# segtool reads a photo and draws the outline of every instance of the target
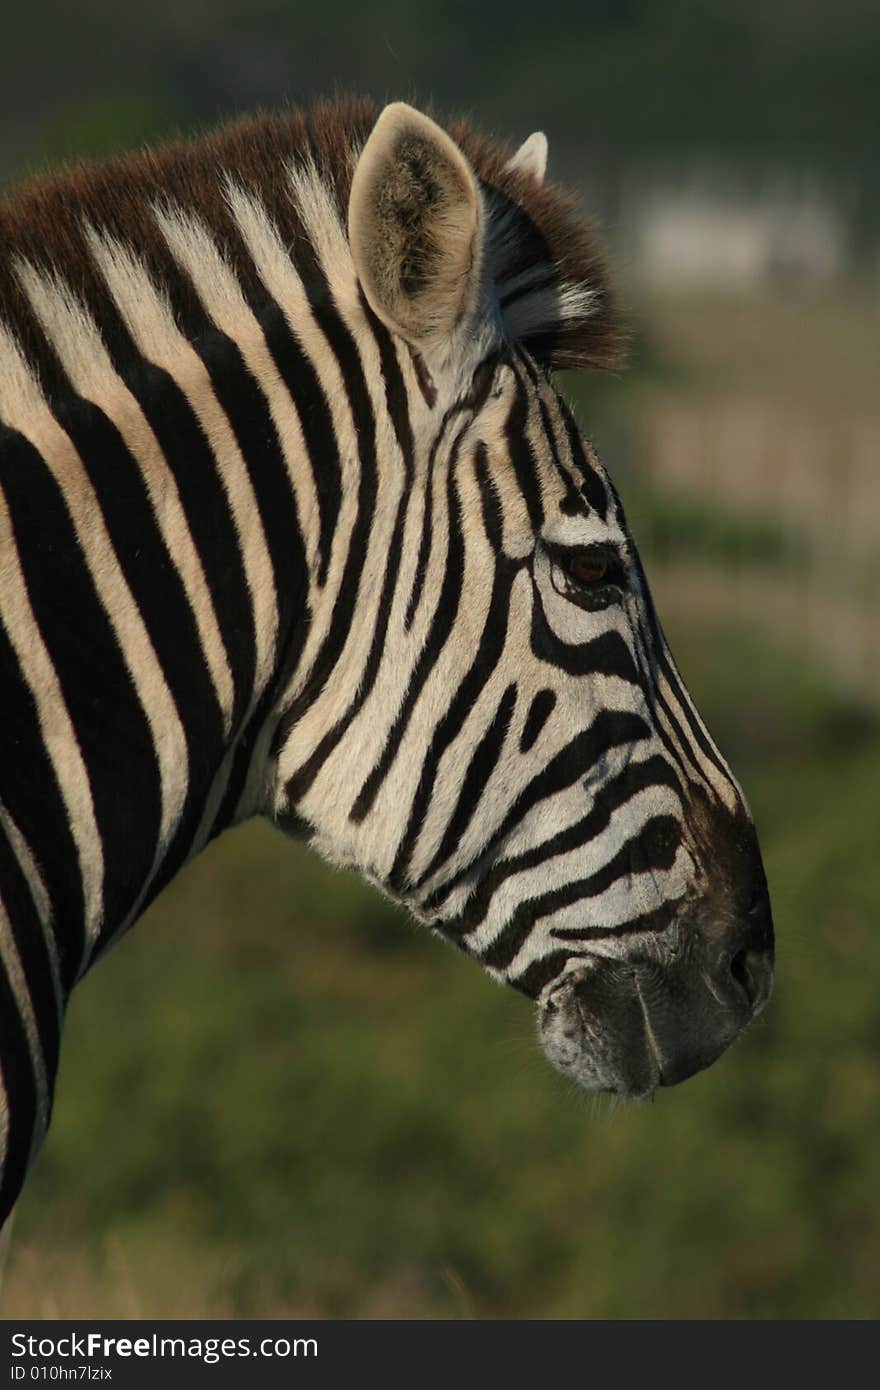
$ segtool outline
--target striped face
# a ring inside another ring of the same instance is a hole
[[[525,354],[501,350],[484,361],[458,399],[430,411],[415,492],[407,498],[400,565],[387,617],[381,613],[395,547],[368,558],[355,613],[365,652],[381,628],[369,695],[352,717],[340,711],[350,680],[344,669],[331,674],[311,711],[313,730],[340,729],[331,750],[295,723],[281,758],[290,810],[312,827],[313,841],[328,857],[356,867],[497,975],[539,1001],[543,1046],[552,1061],[587,1087],[643,1096],[706,1065],[737,1035],[769,995],[771,927],[760,858],[743,796],[691,704],[664,641],[617,495],[565,404]]]
[[[462,154],[445,133],[406,107],[390,107],[382,115],[356,166],[349,208],[349,240],[362,298],[348,324],[385,388],[390,452],[401,466],[381,471],[369,521],[334,553],[322,591],[313,595],[313,631],[345,631],[333,654],[303,662],[277,738],[276,808],[335,862],[353,865],[493,973],[539,1001],[541,1041],[550,1060],[587,1087],[643,1096],[710,1063],[768,999],[772,980],[772,929],[764,875],[749,814],[741,792],[687,697],[664,640],[615,490],[527,344],[591,309],[589,291],[556,281],[545,263],[530,268],[508,209],[478,188]],[[513,162],[535,179],[547,147],[534,137]]]

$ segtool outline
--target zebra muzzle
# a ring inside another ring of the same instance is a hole
[[[650,1098],[659,1086],[673,1086],[712,1064],[743,1031],[769,1000],[773,978],[772,951],[745,946],[735,951],[721,949],[710,964],[696,955],[664,965],[594,956],[582,959],[547,993],[541,1008],[539,1027],[542,1048],[551,1063],[588,1090],[611,1092],[627,1098]]]

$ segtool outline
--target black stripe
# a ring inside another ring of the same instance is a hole
[[[404,532],[414,473],[414,444],[407,409],[406,391],[390,337],[363,300],[364,311],[378,345],[388,413],[393,425],[404,466],[404,483],[395,518],[370,650],[354,697],[343,714],[322,738],[306,762],[293,774],[286,787],[291,807],[307,793],[324,763],[338,745],[345,732],[372,692],[385,648],[390,611],[399,574]]]
[[[653,649],[651,635],[640,618],[638,629],[638,640],[634,645],[635,657],[641,676],[641,687],[647,703],[655,735],[667,753],[670,767],[674,769],[679,781],[681,792],[685,794],[693,779],[688,771],[693,765],[689,758],[684,756],[671,736],[663,726],[660,718],[664,714],[675,726],[675,721],[671,719],[667,704],[659,689],[657,677],[657,652]],[[633,556],[638,569],[638,556]]]
[[[255,634],[252,607],[238,537],[218,463],[194,409],[172,373],[142,357],[110,293],[105,287],[92,305],[115,370],[140,407],[173,476],[195,550],[199,557],[231,673],[233,688],[232,727],[251,701],[255,666]],[[193,286],[170,257],[163,268],[162,281],[170,287],[176,315],[193,340],[203,341],[213,330],[194,297]],[[62,398],[71,395],[68,383]]]
[[[582,935],[579,929],[572,929],[574,938],[570,946],[554,950],[532,963],[518,976],[506,976],[507,983],[530,998],[536,999],[546,985],[557,979],[572,960],[587,958],[594,954],[589,947],[578,949],[578,941]],[[622,939],[643,935],[659,935],[669,928],[681,904],[681,899],[673,899],[661,907],[639,915],[611,928],[592,930],[589,941],[607,939]],[[552,930],[551,935],[559,939],[566,939],[566,929]]]
[[[0,797],[41,866],[45,889],[56,913],[55,926],[60,961],[59,966],[64,991],[69,994],[82,958],[86,940],[85,911],[79,857],[53,766],[44,745],[38,715],[30,690],[21,676],[16,655],[0,622],[0,687],[3,691],[2,726],[5,755],[0,762]]]
[[[268,348],[297,411],[309,464],[312,472],[318,505],[319,523],[317,583],[322,587],[326,582],[334,536],[342,501],[342,465],[330,406],[314,366],[292,332],[282,311],[273,301],[254,307],[262,327]]]
[[[279,618],[278,641],[282,644],[293,615],[303,603],[307,580],[305,550],[297,514],[296,501],[272,414],[262,389],[251,373],[236,343],[217,328],[194,344],[210,376],[215,397],[227,417],[252,483],[272,568]]]
[[[316,271],[308,287],[313,313],[338,364],[345,383],[359,445],[359,476],[356,514],[330,624],[300,693],[280,720],[272,750],[277,754],[296,723],[319,696],[328,678],[338,662],[347,640],[356,606],[375,508],[378,484],[375,443],[376,427],[372,403],[355,341],[333,306],[328,287]]]
[[[121,923],[152,865],[157,845],[161,808],[160,775],[150,727],[84,558],[60,489],[38,451],[24,439],[18,441],[4,475],[4,485],[32,608],[61,686],[89,778],[104,855],[104,920],[108,927]]]
[[[576,736],[545,764],[517,795],[503,820],[490,837],[484,849],[484,856],[492,854],[515,826],[519,824],[534,805],[570,787],[586,775],[599,759],[613,748],[638,743],[650,738],[651,730],[640,716],[627,712],[603,710],[598,713],[589,727]],[[472,912],[472,904],[468,903],[461,915],[442,923],[442,931],[454,934],[470,931],[482,921],[483,915]],[[444,896],[449,889],[444,886]]]
[[[511,683],[505,690],[492,720],[479,741],[464,774],[458,798],[439,846],[422,876],[422,881],[429,879],[454,850],[471,821],[488,782],[498,763],[509,730],[517,695],[516,683]]]
[[[421,535],[412,590],[405,615],[405,630],[410,631],[421,601],[430,553],[433,530],[433,484],[436,459],[449,427],[462,414],[474,416],[484,405],[492,386],[503,352],[493,351],[479,363],[473,375],[469,389],[462,398],[446,411],[432,444],[425,475],[425,497]],[[449,465],[451,467],[464,431],[462,429],[456,439]],[[485,447],[478,443],[478,450]]]
[[[587,936],[582,928],[551,928],[550,934],[554,939],[576,943],[585,941],[620,940],[639,935],[659,935],[670,928],[684,900],[684,895],[668,900],[656,908],[628,919],[612,927],[591,927]],[[637,958],[631,953],[628,958],[631,964],[637,964]]]
[[[607,516],[608,498],[603,480],[590,461],[586,453],[581,434],[570,408],[560,397],[559,404],[567,435],[573,463],[582,476],[581,492],[590,506],[604,522]]]
[[[529,379],[537,390],[541,387],[542,371],[531,354],[518,342],[513,349],[513,356],[520,364]],[[543,378],[546,382],[546,371]]]
[[[518,375],[517,386],[504,428],[504,436],[519,487],[525,501],[532,530],[536,537],[540,532],[544,521],[544,512],[538,475],[532,447],[526,432],[528,420],[528,395]]]
[[[387,408],[399,446],[404,467],[405,483],[408,489],[412,484],[414,475],[414,454],[415,448],[409,411],[409,397],[391,335],[374,313],[361,292],[360,303],[366,319],[371,329],[378,347]]]
[[[673,691],[678,693],[689,725],[693,731],[695,739],[738,799],[738,794],[724,763],[710,746],[704,734],[695,723],[688,698],[677,672],[672,664],[667,645],[654,605],[640,555],[633,544],[632,558],[644,596],[644,611],[647,618],[648,634],[644,642],[654,664],[651,687],[653,691],[652,710],[657,732],[673,760],[682,770],[684,776],[688,776],[686,762],[696,780],[707,787],[711,796],[717,799],[718,793],[694,757],[691,742],[659,687],[656,671],[661,670],[665,675]],[[621,526],[629,532],[620,496],[609,478],[608,487],[619,516]],[[675,745],[660,725],[658,710],[662,710],[675,733],[679,746]]]
[[[460,731],[475,705],[481,691],[495,670],[506,640],[512,581],[519,567],[517,562],[498,560],[493,577],[493,587],[485,621],[474,658],[467,672],[455,691],[450,705],[436,726],[425,758],[406,828],[387,881],[390,887],[401,889],[412,852],[426,818],[441,758]],[[447,629],[443,642],[450,635]],[[424,882],[424,874],[417,882]]]
[[[432,443],[425,474],[424,492],[425,496],[421,534],[412,589],[407,607],[404,624],[406,632],[410,630],[421,602],[433,536],[433,497],[436,461],[440,448],[446,437],[450,425],[458,418],[459,412],[456,407],[447,412]],[[452,467],[462,435],[462,430],[453,444],[448,467]]]
[[[479,440],[475,452],[474,465],[480,491],[481,504],[484,527],[487,538],[495,554],[500,556],[503,552],[503,519],[500,501],[489,471],[488,462],[488,453],[484,443]]]
[[[2,898],[19,958],[36,1024],[37,1034],[44,1063],[48,1090],[51,1096],[58,1065],[60,1034],[59,1002],[54,989],[52,964],[45,934],[51,931],[51,923],[41,923],[31,891],[14,851],[4,835],[0,832],[0,883]]]
[[[507,562],[493,579],[493,593],[474,663],[465,677],[442,727],[436,730],[423,774],[422,799],[424,808],[416,823],[420,829],[440,757],[459,732],[468,712],[473,706],[483,685],[494,670],[506,639],[505,613],[509,608],[511,582],[518,565]],[[503,524],[500,502],[489,475],[487,449],[481,440],[475,449],[474,466],[479,486],[485,533],[495,554],[501,558],[503,549]],[[411,843],[407,849],[402,845],[397,857],[398,867],[411,850]],[[421,876],[422,882],[434,871],[433,867]]]
[[[455,481],[455,466],[462,431],[454,442],[448,467],[447,484],[448,544],[442,586],[425,645],[421,652],[410,682],[400,711],[390,732],[381,756],[355,798],[350,813],[351,820],[359,824],[366,817],[395,758],[420,693],[453,627],[461,597],[464,567],[464,545],[461,527],[461,505]]]
[[[257,743],[277,703],[278,690],[283,689],[298,666],[310,627],[309,613],[305,612],[287,642],[273,683],[267,687],[240,734],[232,755],[232,766],[221,803],[207,837],[210,841],[228,827],[236,817],[245,791]],[[176,866],[171,866],[167,876],[163,864],[163,875],[168,881],[176,870]]]
[[[255,748],[266,719],[270,716],[278,694],[274,687],[269,687],[264,693],[242,731],[232,754],[232,765],[220,805],[208,835],[209,841],[231,825],[245,790]]]
[[[559,502],[559,509],[566,515],[588,515],[590,509],[586,500],[582,497],[574,480],[561,459],[550,414],[543,396],[539,393],[537,397],[543,430],[549,446],[553,463],[565,491]]]
[[[502,884],[508,879],[590,843],[608,828],[613,814],[639,793],[649,788],[667,786],[680,796],[680,788],[674,772],[664,758],[655,755],[639,762],[628,761],[621,772],[602,786],[589,801],[590,809],[575,823],[518,855],[495,862],[481,878],[463,913],[452,925],[457,930],[472,930],[486,918],[492,899]],[[468,876],[473,868],[465,866],[446,883],[438,887],[421,906],[426,910],[433,910]]]
[[[188,781],[176,834],[185,844],[193,836],[210,779],[221,761],[224,741],[222,713],[203,653],[198,630],[185,590],[170,557],[156,519],[142,473],[115,426],[97,406],[71,395],[55,414],[76,447],[94,487],[119,564],[147,630],[182,725],[187,745]],[[120,923],[107,919],[101,937],[115,932]]]
[[[236,219],[230,214],[225,234],[233,240],[238,284],[257,322],[261,325],[266,344],[297,414],[317,499],[319,524],[317,585],[321,589],[326,583],[342,498],[343,469],[331,406],[309,350],[302,345],[280,303],[273,298]],[[292,271],[302,285],[318,326],[328,338],[328,323],[320,311],[332,301],[314,249],[305,236],[296,235],[296,247],[288,246]],[[323,360],[325,354],[319,347],[317,355]],[[343,384],[349,386],[342,367]],[[329,338],[337,330],[331,324]],[[330,318],[338,319],[331,308]]]
[[[654,665],[652,687],[654,694],[653,711],[656,732],[674,761],[682,770],[683,775],[687,778],[689,768],[694,779],[706,786],[711,796],[717,800],[718,793],[694,757],[690,741],[660,687],[656,671],[662,671],[674,690],[682,689],[680,679],[672,669],[666,655],[667,647],[639,556],[633,546],[633,558],[644,596],[644,607],[649,629],[648,646],[652,654]],[[733,791],[729,772],[717,756],[711,753],[707,755]],[[657,711],[662,711],[674,733],[676,742],[663,728]],[[686,696],[681,703],[686,708],[688,703]]]
[[[187,735],[191,756],[197,752],[191,736],[198,731],[203,755],[215,756],[222,744],[222,715],[204,658],[198,631],[182,580],[173,564],[157,521],[141,469],[127,448],[117,428],[101,409],[85,400],[71,397],[55,416],[73,442],[95,490],[116,557],[146,627]]]
[[[536,587],[532,611],[531,634],[531,649],[535,656],[572,676],[582,677],[593,675],[615,676],[633,685],[639,685],[639,673],[627,643],[618,630],[613,628],[588,641],[574,645],[561,641],[548,622]]]
[[[0,971],[0,1066],[2,1070],[2,1081],[8,1103],[8,1128],[0,1194],[0,1226],[6,1220],[20,1192],[27,1170],[34,1133],[37,1113],[36,1078],[25,1029],[11,985],[4,971]]]
[[[552,952],[531,963],[523,973],[516,977],[507,976],[507,983],[531,999],[537,999],[544,987],[557,979],[568,964],[575,958],[589,956],[589,951],[565,950],[560,949]]]
[[[52,983],[52,967],[45,936],[28,884],[7,838],[0,833],[0,916],[6,915],[19,957],[26,991],[33,1012],[50,1110],[58,1062],[60,1013]],[[0,1066],[6,1095],[8,1128],[0,1198],[0,1227],[4,1222],[16,1199],[26,1175],[37,1122],[37,1075],[24,1024],[24,1013],[5,968],[0,971]]]
[[[388,881],[392,888],[402,888],[407,867],[427,815],[441,758],[462,729],[481,692],[497,666],[507,638],[507,621],[510,615],[510,586],[519,566],[513,562],[499,562],[496,567],[488,610],[474,657],[448,708],[435,728],[421,772],[405,832],[398,848]],[[418,883],[423,883],[428,874],[421,874]]]
[[[133,355],[121,356],[115,366],[143,412],[172,471],[196,551],[199,555],[232,675],[234,695],[233,728],[251,701],[255,669],[255,635],[253,607],[246,579],[238,537],[216,459],[199,422],[183,391],[167,371],[141,359],[134,360]]]
[[[404,626],[406,631],[410,631],[421,601],[433,534],[433,514],[434,452],[439,442],[439,438],[435,444],[426,474],[424,490],[424,501],[421,534],[412,588],[405,615]]]
[[[481,360],[473,371],[469,388],[453,409],[471,415],[474,419],[478,416],[489,397],[500,365],[510,359],[506,348],[494,349]]]
[[[728,769],[713,747],[699,723],[687,692],[675,667],[667,655],[668,650],[664,642],[660,649],[659,663],[671,688],[675,692],[679,706],[682,710],[694,740],[698,745],[706,758],[716,769],[739,798]],[[700,768],[700,773],[704,781],[708,781],[704,771]]]
[[[556,703],[556,695],[551,689],[541,689],[532,699],[522,731],[519,745],[521,754],[529,751],[536,741]]]
[[[674,862],[680,840],[681,827],[678,821],[668,816],[657,816],[648,821],[637,836],[625,842],[611,860],[598,871],[519,905],[511,918],[487,949],[478,955],[485,965],[502,971],[510,965],[524,944],[538,919],[549,917],[563,908],[602,894],[617,881],[637,873],[668,870]],[[567,930],[563,938],[558,928],[550,933],[558,939],[573,939],[584,942],[602,937],[617,929],[586,926]]]
[[[409,352],[420,393],[429,409],[433,409],[437,399],[437,391],[430,373],[422,357],[411,345],[406,343]]]

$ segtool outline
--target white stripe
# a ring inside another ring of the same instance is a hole
[[[42,306],[38,312],[75,392],[96,405],[113,421],[144,480],[156,520],[171,561],[180,578],[199,633],[201,647],[223,717],[225,734],[230,728],[234,696],[232,676],[207,581],[178,492],[177,483],[151,427],[134,396],[115,371],[96,323],[65,282],[41,274],[29,266],[19,268],[33,303],[36,296]]]
[[[315,611],[295,676],[284,698],[291,699],[308,681],[316,657],[326,635],[350,547],[351,534],[357,515],[357,500],[360,471],[360,447],[350,405],[347,386],[335,356],[315,320],[303,283],[262,203],[229,180],[226,191],[230,209],[263,284],[283,313],[302,351],[308,357],[328,404],[340,458],[342,505],[334,526],[331,552],[325,587],[313,593]],[[309,748],[305,739],[281,770],[281,777],[288,777],[299,760],[299,749]],[[318,530],[317,500],[305,515],[312,519],[308,529]],[[325,466],[322,459],[314,459],[308,472]]]
[[[54,770],[63,799],[79,861],[84,897],[86,948],[82,969],[103,921],[103,853],[87,772],[57,676],[32,610],[4,494],[0,490],[0,553],[3,557],[3,608],[0,614],[23,677],[30,690],[37,712],[43,742]],[[0,323],[0,418],[32,439],[50,427],[46,403],[15,342]]]
[[[6,807],[0,801],[0,827],[6,834],[21,871],[25,879],[40,922],[50,964],[53,992],[55,997],[58,1022],[60,1028],[63,1012],[63,994],[57,944],[51,928],[52,916],[52,906],[38,865],[26,840]]]
[[[50,1093],[46,1064],[29,988],[11,926],[8,912],[0,898],[0,964],[11,986],[25,1033],[34,1073],[36,1112],[29,1153],[32,1160],[48,1126],[50,1110]]]
[[[413,710],[395,759],[393,772],[381,783],[371,812],[359,826],[350,821],[349,812],[356,793],[381,756],[389,734],[397,718],[429,632],[448,559],[449,517],[446,497],[451,434],[446,452],[437,457],[432,476],[415,489],[422,494],[422,507],[412,508],[397,588],[389,620],[388,635],[372,694],[351,723],[333,755],[326,761],[302,805],[303,813],[322,828],[321,853],[359,865],[380,879],[387,875],[396,854],[402,814],[415,794],[433,728],[449,706],[449,692],[456,688],[471,649],[451,636],[431,670]],[[318,741],[324,728],[342,713],[352,697],[345,668],[340,661],[335,678],[297,726],[298,747],[285,746],[280,757],[280,773],[285,780]],[[424,600],[409,633],[404,626],[420,541],[423,509],[429,486],[433,491],[431,546],[424,584]],[[358,626],[372,630],[371,622],[378,599],[379,576],[370,573],[365,577],[374,599]],[[480,585],[469,611],[475,622],[488,603],[487,586]],[[387,566],[387,554],[378,573]]]
[[[682,685],[677,689],[670,684],[665,675],[659,675],[658,686],[671,712],[676,718],[687,746],[690,759],[715,793],[733,815],[745,804],[742,792],[698,714]],[[723,771],[706,755],[693,733],[686,713],[685,702],[698,727],[702,732],[709,746],[717,755]],[[664,655],[672,670],[676,669],[667,647]]]
[[[603,894],[578,901],[535,921],[520,949],[503,974],[506,979],[517,979],[532,963],[560,950],[585,950],[594,955],[620,959],[632,955],[636,941],[644,948],[655,938],[654,934],[634,930],[618,938],[588,938],[585,929],[592,925],[606,931],[623,925],[638,915],[660,909],[681,895],[684,884],[693,879],[694,867],[690,855],[682,848],[671,871],[636,874],[618,881]],[[585,939],[556,937],[551,932],[561,930],[585,931]],[[671,951],[675,948],[669,933],[664,936],[664,946]],[[467,942],[475,947],[479,933],[475,933]]]
[[[70,438],[49,415],[36,428],[31,421],[21,429],[39,449],[62,493],[99,601],[105,610],[149,726],[160,772],[161,804],[159,839],[151,875],[155,872],[180,816],[188,785],[188,752],[182,725],[148,632],[115,553],[96,494],[83,463]],[[17,275],[48,338],[61,356],[89,351],[89,336],[78,338],[78,324],[53,284],[24,263],[18,263]]]
[[[478,939],[488,944],[510,919],[522,903],[565,888],[569,885],[602,872],[629,839],[636,839],[650,818],[663,815],[681,820],[681,802],[667,787],[650,787],[637,793],[613,813],[607,826],[586,843],[563,853],[549,856],[534,866],[509,875],[493,896],[486,922]],[[631,896],[634,883],[642,879],[647,886],[652,874],[639,874],[634,867],[633,875],[626,875],[609,887],[601,897],[586,896],[575,905],[579,926],[612,926],[617,920],[594,908],[596,904],[622,893],[628,901],[623,920],[662,904],[656,898],[640,907]],[[670,885],[669,897],[674,897],[670,878],[676,880],[675,868],[661,871]],[[557,834],[556,824],[545,822],[544,831]],[[570,925],[554,915],[553,926]],[[536,836],[535,847],[540,851],[542,840]],[[682,852],[678,869],[680,873],[685,856]],[[687,885],[682,881],[679,892]]]
[[[277,602],[270,557],[251,479],[231,426],[215,395],[207,369],[192,345],[178,329],[171,307],[133,252],[109,235],[86,225],[85,234],[112,297],[141,355],[170,374],[186,397],[211,449],[228,501],[238,540],[254,616],[256,652],[255,703],[273,673],[278,622]]]
[[[356,468],[359,452],[359,444],[350,407],[347,386],[336,358],[315,319],[302,280],[263,205],[255,197],[228,181],[226,189],[230,208],[248,251],[267,290],[283,313],[300,346],[309,359],[330,407],[343,470]],[[322,460],[312,460],[313,467],[321,468]]]
[[[286,388],[269,350],[261,327],[244,298],[239,282],[208,231],[198,218],[177,208],[166,205],[154,207],[153,213],[174,257],[191,281],[206,311],[216,325],[236,343],[247,366],[265,399],[275,428],[297,509],[297,513],[306,547],[306,559],[311,570],[317,565],[317,499],[311,471],[302,465],[306,450],[297,405]]]

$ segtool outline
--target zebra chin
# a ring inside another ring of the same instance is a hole
[[[667,966],[597,956],[583,957],[572,963],[563,977],[548,987],[540,1003],[539,1031],[542,1048],[550,1063],[587,1090],[613,1093],[628,1099],[651,1099],[658,1087],[676,1085],[712,1064],[741,1034],[768,1002],[773,986],[773,949],[760,946],[720,952],[711,969],[690,958]]]

